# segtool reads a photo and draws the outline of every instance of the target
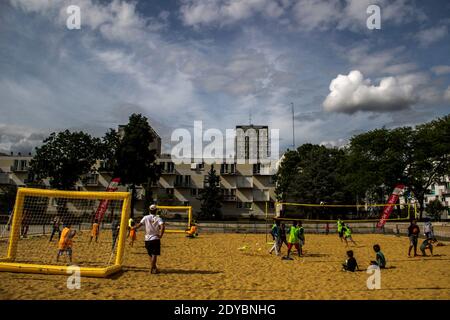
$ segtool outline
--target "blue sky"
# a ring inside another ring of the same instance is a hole
[[[93,0],[46,1],[42,0],[12,0],[0,2],[0,151],[30,151],[50,132],[64,129],[85,130],[98,136],[124,122],[132,112],[140,112],[147,116],[168,147],[171,132],[177,128],[192,128],[194,120],[202,120],[205,128],[225,129],[248,123],[251,111],[253,124],[266,124],[280,131],[282,150],[292,143],[290,103],[295,104],[296,144],[311,142],[334,146],[345,144],[352,135],[382,126],[393,127],[419,124],[450,112],[450,1],[419,1],[397,0],[392,1],[261,0],[97,1]],[[77,4],[81,9],[81,30],[66,29],[66,7]],[[367,8],[371,3],[381,7],[381,30],[369,30],[366,26]]]

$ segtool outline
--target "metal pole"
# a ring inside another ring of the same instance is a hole
[[[295,103],[291,102],[292,116],[292,127],[293,143],[293,150],[295,150],[295,140],[294,125],[294,104]]]

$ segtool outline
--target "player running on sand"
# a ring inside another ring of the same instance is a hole
[[[148,254],[150,258],[151,268],[151,273],[154,274],[159,273],[157,266],[157,258],[160,254],[160,240],[164,234],[165,229],[165,225],[163,221],[160,217],[155,214],[157,210],[156,205],[151,205],[149,215],[143,217],[141,221],[136,226],[136,230],[140,228],[143,225],[145,225],[145,246],[147,250]]]

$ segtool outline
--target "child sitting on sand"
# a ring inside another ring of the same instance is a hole
[[[354,257],[354,254],[352,250],[348,250],[350,251],[347,251],[347,256],[348,258],[342,266],[343,266],[343,271],[348,271],[353,272],[356,270],[360,271],[356,260]]]
[[[381,251],[380,246],[377,244],[376,243],[373,247],[373,248],[376,253],[376,259],[375,261],[371,261],[371,265],[375,265],[380,267],[381,268],[385,268],[386,266],[386,260],[384,255]]]
[[[61,236],[58,245],[58,252],[56,261],[58,262],[60,257],[65,251],[69,257],[69,261],[72,262],[72,248],[73,242],[72,240],[76,233],[76,231],[75,230],[71,230],[71,225],[67,224],[63,229],[61,233]]]
[[[190,238],[194,238],[198,236],[197,227],[195,223],[191,223],[190,229],[186,231],[187,235],[186,237]]]
[[[431,256],[433,256],[433,243],[437,242],[437,239],[435,238],[428,238],[424,240],[421,245],[420,248],[421,251],[423,256],[427,256],[425,250],[427,249],[431,250],[430,251]]]

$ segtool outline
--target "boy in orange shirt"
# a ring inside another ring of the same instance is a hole
[[[195,223],[192,223],[190,229],[186,231],[187,235],[187,237],[192,238],[194,238],[198,236],[197,229],[197,227]]]
[[[129,234],[129,238],[130,236],[131,240],[129,244],[132,248],[137,237],[137,233],[136,226],[134,221],[132,221],[130,225]]]
[[[91,243],[93,238],[94,236],[95,238],[96,244],[98,241],[99,229],[99,225],[98,220],[95,220],[93,224],[92,223],[91,235],[89,243]]]
[[[73,242],[72,240],[76,233],[76,231],[75,230],[71,230],[71,224],[66,224],[62,231],[60,239],[58,243],[58,247],[57,262],[59,261],[59,258],[65,251],[69,257],[69,261],[72,262],[72,248]]]

